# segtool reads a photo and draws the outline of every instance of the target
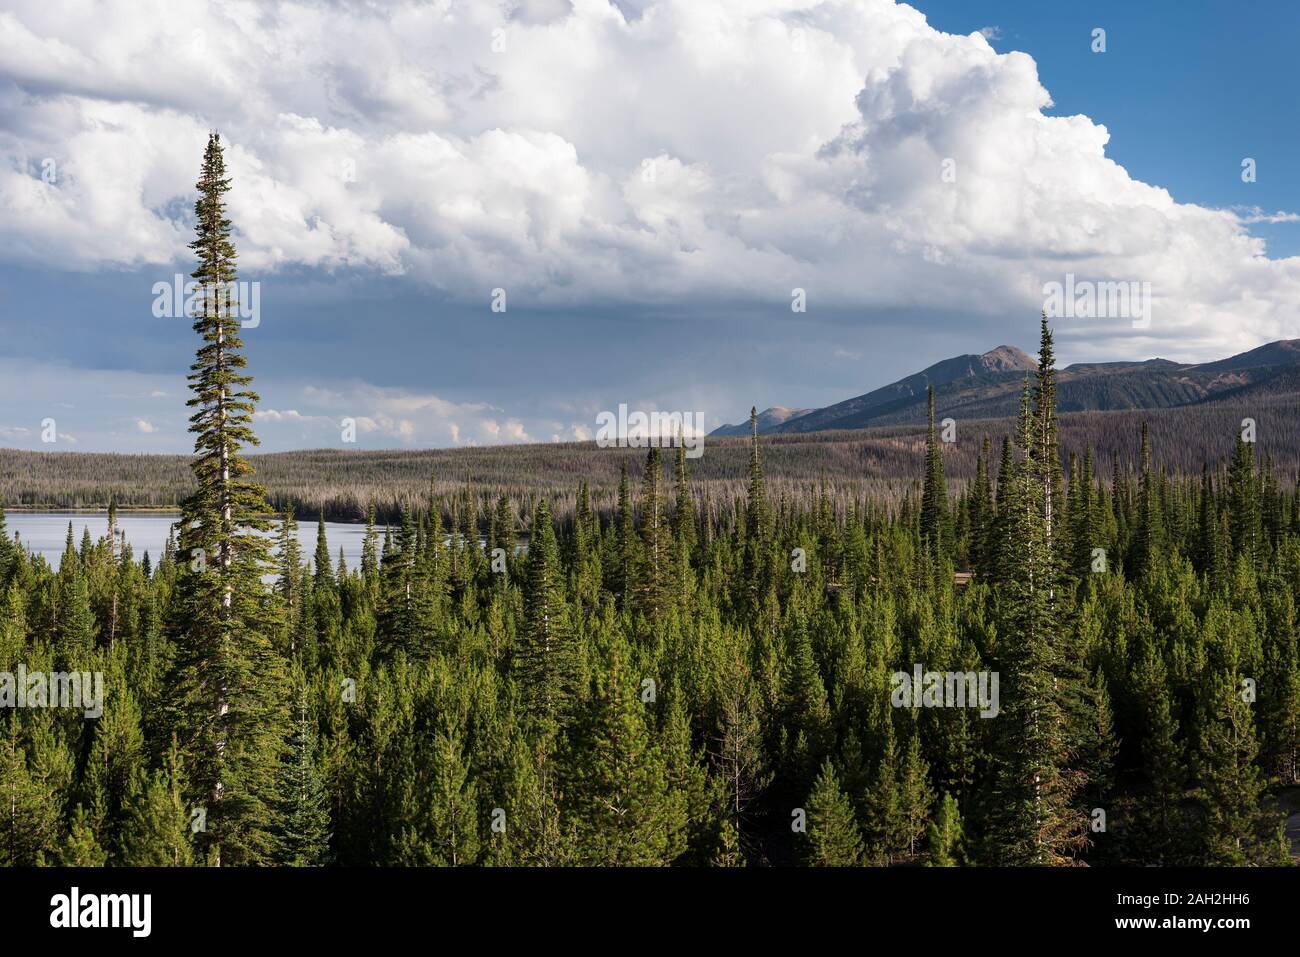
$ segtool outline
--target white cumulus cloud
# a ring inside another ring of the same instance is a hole
[[[1148,353],[1174,341],[1185,358],[1209,357],[1300,331],[1300,259],[1269,260],[1249,224],[1291,221],[1291,214],[1213,209],[1177,202],[1159,185],[1138,181],[1106,155],[1108,131],[1088,116],[1054,116],[1031,55],[992,49],[997,27],[958,37],[938,32],[915,9],[891,0],[665,0],[631,3],[605,0],[344,4],[105,0],[91,17],[73,0],[12,0],[0,16],[0,167],[0,258],[76,270],[173,264],[186,258],[196,161],[209,128],[223,131],[235,187],[228,198],[247,277],[296,268],[374,271],[476,302],[503,286],[516,306],[576,307],[629,301],[695,309],[707,303],[778,304],[803,287],[813,308],[1033,314],[1042,303],[1041,285],[1070,271],[1086,279],[1150,281],[1155,302],[1150,329],[1103,322],[1068,326],[1079,353]],[[450,441],[515,438],[526,430],[487,419],[441,426]],[[374,415],[375,428],[413,442],[427,426],[395,409]]]

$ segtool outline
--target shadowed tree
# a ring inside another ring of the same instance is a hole
[[[804,857],[806,863],[811,866],[847,867],[858,866],[862,863],[863,845],[851,802],[840,786],[832,764],[825,759],[807,802],[807,835]]]
[[[297,715],[280,770],[275,805],[274,849],[273,858],[276,863],[287,866],[318,866],[328,862],[331,827],[325,790],[316,762],[316,733],[313,719],[308,712],[305,692],[300,692]]]

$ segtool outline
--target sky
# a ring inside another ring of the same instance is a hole
[[[862,393],[951,356],[1011,344],[1032,351],[1050,283],[1133,283],[1142,315],[1070,313],[1054,320],[1059,360],[1215,359],[1300,333],[1300,135],[1294,50],[1300,7],[1288,2],[1051,3],[983,0],[556,0],[393,3],[8,0],[0,23],[0,446],[62,451],[188,452],[185,376],[197,339],[162,289],[189,273],[195,179],[208,130],[220,131],[234,185],[227,198],[250,315],[242,337],[261,400],[256,425],[264,449],[418,447],[591,439],[601,412],[628,408],[690,413],[708,429],[771,405],[818,407]]]

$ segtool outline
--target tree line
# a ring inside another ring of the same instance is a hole
[[[635,471],[642,467],[645,449],[598,448],[592,441],[545,444],[409,450],[362,450],[346,447],[248,455],[276,513],[292,506],[302,515],[324,512],[328,521],[362,522],[373,505],[381,522],[397,524],[403,508],[419,509],[427,503],[430,477],[467,486],[481,511],[491,510],[503,494],[517,511],[517,522],[526,527],[538,502],[545,498],[557,523],[571,525],[577,507],[577,481],[587,478],[591,505],[606,520],[616,511],[618,478],[624,462]],[[1066,413],[1059,418],[1062,456],[1092,451],[1095,468],[1109,481],[1117,461],[1123,469],[1137,468],[1138,432],[1146,424],[1154,459],[1172,480],[1196,479],[1207,462],[1215,470],[1232,457],[1234,437],[1246,416],[1257,422],[1259,455],[1285,482],[1290,496],[1300,467],[1300,422],[1292,413],[1294,398],[1240,403],[1224,400],[1180,408]],[[896,506],[904,496],[918,494],[925,453],[924,427],[896,425],[862,429],[765,436],[765,473],[771,498],[802,508],[817,508],[824,494],[842,516],[875,502]],[[124,508],[177,508],[196,488],[188,457],[177,455],[51,452],[0,448],[0,500],[19,508],[105,508],[111,499]],[[705,455],[691,462],[697,507],[715,519],[744,493],[749,444],[746,438],[711,437],[704,440]],[[961,419],[955,421],[956,440],[944,449],[952,491],[959,492],[974,479],[982,436],[988,435],[996,448],[1016,431],[1016,418]]]

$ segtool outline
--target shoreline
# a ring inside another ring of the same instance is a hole
[[[0,512],[6,515],[30,514],[34,513],[76,515],[96,515],[107,516],[108,506],[64,506],[60,507],[33,505],[11,505],[0,503]],[[179,507],[117,505],[116,509],[119,515],[144,515],[179,516],[183,513]],[[353,526],[364,526],[366,521],[346,521],[335,519],[327,519],[326,525]],[[283,515],[278,512],[267,513],[266,518],[273,522],[279,521]],[[376,528],[383,528],[382,523],[377,523]],[[315,525],[314,519],[309,523]]]
[[[75,514],[79,513],[102,514],[108,514],[108,505],[67,506],[15,505],[3,504],[3,511],[7,514],[26,512],[59,513]],[[180,514],[180,507],[140,506],[117,505],[117,513],[135,513]]]

